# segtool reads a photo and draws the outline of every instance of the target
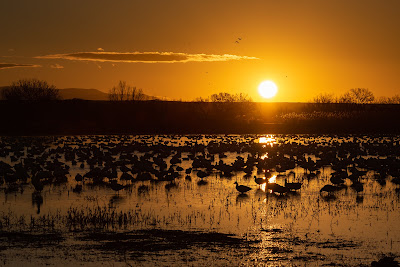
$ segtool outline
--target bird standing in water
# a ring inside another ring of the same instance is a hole
[[[236,190],[241,193],[245,193],[251,190],[251,188],[247,186],[243,185],[239,185],[236,181],[234,184],[236,184]]]
[[[112,180],[110,184],[111,189],[115,191],[119,194],[119,191],[125,188],[126,187],[120,184],[115,180]]]
[[[265,183],[267,183],[267,179],[260,177],[262,178],[257,178],[257,176],[254,176],[254,178],[255,182],[259,185],[261,185]]]
[[[295,190],[293,191],[301,189],[302,183],[297,182],[293,182],[291,183],[287,182],[287,179],[285,179],[285,187],[289,189],[290,190]]]

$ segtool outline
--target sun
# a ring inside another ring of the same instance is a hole
[[[258,91],[261,96],[268,99],[273,97],[277,94],[278,90],[278,88],[274,82],[270,81],[263,81],[258,87]]]

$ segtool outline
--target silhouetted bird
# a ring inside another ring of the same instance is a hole
[[[290,190],[297,190],[301,189],[302,183],[297,182],[293,182],[291,183],[287,182],[287,179],[285,179],[285,187],[289,189]]]
[[[360,181],[356,181],[351,185],[351,189],[352,188],[358,193],[363,191],[364,187],[363,188],[363,183],[359,182]]]
[[[397,185],[400,185],[400,178],[398,177],[396,177],[392,179],[391,182]]]
[[[78,183],[79,182],[83,181],[83,176],[81,174],[77,174],[75,177],[75,179]]]
[[[31,181],[32,183],[32,184],[37,192],[41,192],[43,190],[44,186],[40,179],[38,177],[34,176]]]
[[[320,189],[320,193],[324,192],[328,192],[328,194],[330,194],[338,190],[340,188],[336,187],[338,186],[330,185],[329,184],[324,186]]]
[[[282,186],[278,184],[276,184],[274,188],[275,189],[271,191],[281,194],[279,195],[281,195],[285,193],[289,192],[289,189],[284,186]]]
[[[259,185],[266,183],[267,183],[267,179],[263,178],[257,178],[257,176],[254,176],[254,178],[255,182]]]
[[[115,191],[119,194],[119,191],[125,188],[126,187],[120,184],[115,180],[112,180],[110,184],[111,189]]]
[[[236,184],[236,190],[241,193],[245,193],[251,190],[251,188],[247,186],[243,185],[239,185],[236,181],[234,184]]]

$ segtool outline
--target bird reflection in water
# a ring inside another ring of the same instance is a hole
[[[117,205],[122,204],[125,200],[125,198],[117,194],[112,196],[111,195],[109,202],[109,207],[115,207]]]
[[[37,210],[36,213],[39,214],[40,214],[40,210],[41,206],[43,203],[43,198],[41,192],[38,191],[34,191],[32,194],[32,206],[36,206]]]
[[[236,204],[241,204],[249,200],[250,199],[248,195],[245,193],[240,193],[242,194],[238,194],[236,198]]]
[[[356,198],[356,203],[358,204],[362,204],[364,200],[364,196],[362,195],[358,195],[357,193]]]

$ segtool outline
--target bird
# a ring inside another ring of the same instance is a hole
[[[391,180],[391,181],[393,184],[400,185],[400,178],[398,177],[396,177]]]
[[[120,184],[115,180],[112,180],[110,184],[111,189],[115,191],[119,194],[119,191],[125,188],[126,187]]]
[[[323,186],[320,190],[320,193],[324,192],[328,192],[326,193],[330,194],[338,190],[339,188],[337,186],[326,184],[328,185]]]
[[[272,176],[271,172],[267,171],[266,173],[265,171],[265,179],[267,179],[267,180],[272,177]]]
[[[331,182],[336,185],[339,185],[344,183],[344,179],[340,178],[342,177],[332,176],[330,179]]]
[[[236,181],[234,184],[236,184],[236,190],[241,193],[245,193],[251,190],[251,188],[247,186],[243,185],[239,185]]]
[[[75,180],[78,182],[83,181],[83,176],[82,175],[78,173],[75,177]]]
[[[44,186],[41,180],[36,176],[34,176],[31,181],[32,184],[37,192],[41,192],[43,190]]]
[[[259,185],[261,185],[265,183],[267,183],[267,179],[263,178],[257,178],[257,176],[254,176],[254,178],[255,182]]]
[[[363,183],[359,182],[360,181],[356,181],[351,185],[351,189],[352,188],[358,193],[363,191],[364,190]]]
[[[267,185],[266,188],[273,191],[278,187],[276,186],[280,186],[276,183],[271,183],[267,181]]]
[[[279,195],[281,195],[290,191],[289,189],[284,186],[282,186],[278,184],[276,184],[274,188],[275,189],[271,191],[281,194]]]
[[[291,183],[287,182],[287,179],[285,179],[285,187],[290,190],[297,190],[301,189],[302,183],[297,182],[293,182]]]

